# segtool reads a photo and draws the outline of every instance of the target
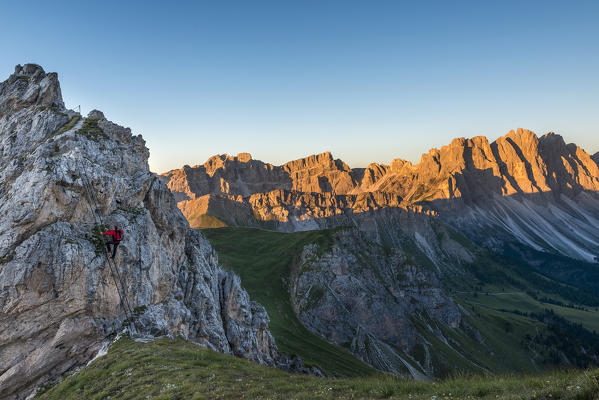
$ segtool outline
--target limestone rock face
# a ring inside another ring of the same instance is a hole
[[[551,133],[539,138],[532,131],[517,129],[491,143],[484,137],[480,136],[470,139],[454,139],[450,145],[431,150],[428,154],[423,155],[419,164],[399,169],[394,177],[388,176],[387,181],[379,183],[378,190],[399,192],[408,202],[430,201],[440,199],[462,199],[467,202],[484,201],[497,195],[503,196],[549,192],[563,192],[572,195],[582,190],[598,191],[599,187],[599,172],[586,152],[574,145],[566,145],[561,136]]]
[[[165,182],[174,194],[178,201],[194,199],[209,194],[246,197],[258,193],[263,193],[275,190],[285,190],[305,192],[345,194],[351,192],[356,187],[356,181],[350,168],[343,161],[333,159],[331,153],[324,153],[289,162],[281,166],[277,166],[252,159],[250,154],[243,153],[236,156],[222,155],[212,157],[203,164],[192,167],[186,166],[178,170],[170,171],[162,175],[161,179]]]
[[[599,152],[598,152],[596,153],[591,157],[599,167]]]
[[[481,239],[481,229],[500,232],[538,250],[558,252],[567,256],[593,262],[599,254],[599,229],[595,216],[599,207],[599,169],[596,155],[591,156],[574,144],[566,144],[561,136],[551,133],[539,137],[531,131],[520,128],[490,143],[484,136],[454,139],[449,145],[425,153],[417,165],[397,158],[389,165],[372,163],[366,168],[352,169],[329,153],[325,153],[290,162],[278,167],[252,160],[241,162],[238,157],[215,156],[202,166],[187,167],[164,174],[161,178],[173,192],[181,194],[179,205],[187,218],[201,228],[201,215],[210,215],[225,225],[265,226],[288,231],[327,227],[349,222],[361,214],[389,208],[435,215],[462,228],[473,238]],[[495,239],[482,237],[482,242],[492,246]],[[578,227],[580,231],[569,229],[565,223]],[[200,196],[203,200],[193,202]],[[550,235],[544,226],[549,226]]]
[[[567,145],[561,136],[551,133],[538,138],[533,132],[519,128],[491,143],[483,136],[467,139],[461,138],[453,140],[450,145],[431,150],[422,156],[420,163],[414,165],[398,158],[389,165],[371,164],[365,169],[351,169],[340,160],[335,160],[329,152],[290,162],[278,167],[255,160],[239,161],[238,157],[224,156],[214,156],[203,165],[170,171],[161,178],[174,193],[184,193],[191,199],[208,194],[223,194],[246,197],[275,190],[287,190],[296,192],[343,195],[377,192],[394,193],[401,197],[406,204],[426,200],[463,198],[467,200],[475,200],[499,195],[526,194],[556,191],[574,194],[582,190],[599,191],[599,170],[590,155],[574,144]],[[267,174],[249,173],[266,169]]]
[[[185,200],[192,200],[207,194],[221,194],[233,196],[247,196],[253,193],[267,191],[281,186],[290,188],[291,184],[281,169],[260,161],[252,160],[248,153],[243,153],[237,156],[220,155],[212,157],[202,165],[192,167],[186,166],[179,170],[173,170],[160,178],[166,182],[178,201]]]
[[[46,74],[40,66],[33,64],[25,64],[24,66],[16,65],[14,74],[9,77],[9,79],[0,86],[0,96],[2,99],[0,106],[0,117],[3,117],[6,113],[30,106],[35,105],[51,108],[53,107],[60,110],[64,110],[64,106],[56,72],[52,73]]]
[[[291,291],[291,298],[298,317],[306,327],[331,342],[341,345],[351,343],[350,349],[358,358],[380,370],[394,374],[411,376],[416,379],[439,375],[428,362],[419,363],[403,354],[410,354],[417,345],[432,352],[431,344],[416,327],[414,320],[424,315],[439,324],[455,329],[463,325],[462,312],[442,288],[437,271],[416,264],[399,245],[388,251],[368,240],[359,229],[345,229],[335,233],[333,246],[319,255],[320,248],[315,244],[305,246],[295,271]],[[423,235],[427,229],[418,229]]]
[[[282,167],[288,174],[291,178],[293,183],[291,190],[302,192],[323,193],[346,194],[351,192],[355,187],[357,182],[352,175],[351,169],[344,163],[340,160],[334,160],[330,152],[327,152],[286,163]]]
[[[200,233],[190,229],[169,189],[149,170],[147,162],[149,153],[141,136],[132,135],[130,130],[108,121],[101,112],[95,110],[85,119],[64,107],[56,74],[47,74],[38,65],[18,66],[9,79],[0,84],[0,392],[3,399],[23,398],[37,386],[89,361],[107,340],[123,329],[126,317],[133,318],[135,330],[140,336],[179,335],[214,349],[270,365],[278,365],[280,357],[268,328],[268,317],[263,307],[249,299],[238,277],[221,269],[210,245]],[[121,227],[125,233],[115,259],[116,275],[106,260],[102,243],[94,229],[101,224]],[[238,162],[251,162],[243,155]],[[68,122],[71,129],[61,130]]]

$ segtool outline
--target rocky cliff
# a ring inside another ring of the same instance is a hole
[[[379,192],[397,194],[406,205],[426,200],[462,198],[469,202],[490,197],[495,194],[504,195],[540,193],[550,191],[570,194],[584,190],[599,191],[599,168],[593,160],[599,158],[599,153],[591,156],[574,144],[566,144],[561,136],[549,133],[539,138],[533,132],[519,128],[491,143],[483,135],[471,139],[457,138],[448,145],[425,153],[417,165],[397,158],[389,165],[372,163],[366,168],[351,169],[340,160],[335,160],[329,152],[289,162],[281,166],[276,166],[252,159],[246,152],[237,156],[214,156],[204,164],[167,172],[161,177],[176,194],[178,201],[194,199],[209,194],[227,195],[235,199],[248,197],[254,194],[280,190],[311,193],[343,195]]]
[[[305,246],[294,270],[290,294],[297,315],[304,325],[329,341],[349,348],[357,357],[380,370],[421,380],[442,375],[441,363],[433,364],[431,354],[437,351],[423,333],[419,331],[417,321],[425,317],[427,327],[446,326],[456,330],[466,324],[461,310],[442,287],[439,271],[431,265],[425,265],[414,260],[404,245],[387,248],[374,244],[357,229],[343,229],[334,234],[334,244],[326,251],[316,244]],[[423,348],[429,356],[423,359],[413,357],[416,348]],[[458,255],[454,248],[445,246],[446,254]],[[463,257],[470,260],[473,256],[461,247]],[[422,225],[417,231],[425,235],[429,227]],[[451,369],[451,365],[443,365],[447,369]]]
[[[276,166],[253,160],[246,154],[235,157],[217,155],[202,166],[188,167],[166,173],[161,178],[173,192],[179,193],[179,206],[194,227],[201,227],[208,219],[222,225],[264,226],[289,231],[320,228],[351,222],[361,214],[391,209],[435,215],[463,230],[470,237],[490,247],[496,246],[498,241],[483,232],[492,231],[540,251],[557,252],[566,256],[593,262],[599,253],[599,221],[594,217],[599,209],[599,167],[590,155],[574,144],[566,144],[561,136],[551,133],[539,137],[529,130],[517,129],[491,143],[483,135],[470,139],[459,138],[439,149],[431,149],[416,165],[398,158],[389,165],[374,163],[363,169],[353,169],[326,153]],[[574,230],[564,225],[565,221],[578,229]]]
[[[0,85],[0,391],[2,398],[23,398],[35,388],[90,360],[110,338],[127,326],[125,319],[132,319],[131,328],[139,336],[179,335],[199,344],[264,364],[275,365],[281,360],[268,329],[268,316],[260,305],[251,301],[236,276],[221,269],[210,245],[199,232],[190,229],[168,188],[147,167],[148,151],[142,138],[107,120],[101,112],[95,110],[86,118],[64,107],[57,75],[32,64],[15,67],[15,73]],[[98,230],[102,225],[123,227],[125,234],[115,259],[116,275],[105,256]]]

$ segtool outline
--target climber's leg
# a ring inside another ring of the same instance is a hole
[[[112,257],[114,259],[116,254],[117,248],[119,244],[119,242],[113,242],[113,246]]]

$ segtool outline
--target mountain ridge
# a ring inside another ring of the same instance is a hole
[[[244,266],[244,255],[234,249],[247,241],[246,252],[263,251],[256,260],[276,258],[270,248],[294,231],[331,231],[330,247],[306,244],[302,249],[277,250],[281,253],[295,251],[289,274],[279,277],[286,284],[295,315],[307,329],[328,341],[349,349],[357,358],[382,371],[424,379],[462,371],[540,370],[541,365],[570,364],[565,358],[549,359],[537,356],[546,351],[561,351],[562,357],[578,358],[575,350],[539,348],[528,339],[540,328],[552,338],[561,320],[553,321],[543,313],[548,304],[568,304],[573,307],[596,306],[599,293],[596,270],[599,246],[599,168],[588,153],[553,133],[539,136],[525,129],[514,130],[492,142],[483,137],[453,139],[450,144],[423,154],[418,164],[396,158],[389,164],[371,164],[366,168],[351,169],[328,151],[277,166],[252,159],[249,154],[213,156],[206,164],[171,171],[160,178],[178,197],[178,205],[193,228],[226,227],[205,231],[223,258],[233,260],[234,269],[246,280],[253,279]],[[506,335],[514,324],[523,329],[518,334]],[[482,302],[489,304],[496,295],[499,305],[481,308]],[[486,299],[476,298],[483,289],[493,293]],[[597,362],[597,354],[589,347],[590,362]],[[251,263],[270,271],[271,266],[256,261]],[[585,316],[593,321],[596,311],[585,311]],[[257,296],[263,285],[248,288]],[[510,306],[499,301],[505,294]],[[523,315],[520,308],[535,310]],[[261,228],[251,232],[240,227]]]
[[[330,226],[331,219],[346,223],[366,212],[377,212],[384,209],[433,215],[460,225],[467,225],[469,220],[482,219],[481,225],[495,226],[536,249],[542,249],[593,262],[599,254],[599,232],[584,225],[596,223],[594,216],[599,206],[596,198],[599,192],[599,167],[595,159],[575,144],[567,144],[560,135],[551,132],[540,137],[528,130],[518,128],[492,142],[481,135],[470,139],[456,138],[450,144],[423,154],[418,164],[397,158],[387,165],[374,163],[365,168],[352,169],[328,152],[296,160],[277,166],[253,159],[246,152],[241,156],[214,156],[204,164],[170,171],[160,176],[174,194],[180,208],[193,227],[202,227],[207,220],[223,225],[260,226],[291,231]],[[558,227],[566,216],[572,216],[584,235],[580,236]],[[537,225],[547,218],[559,240],[543,235],[543,228]],[[471,226],[464,226],[473,237],[479,221],[474,221]],[[550,215],[544,210],[549,203],[556,211]],[[500,216],[507,213],[512,215],[506,220]]]
[[[597,164],[599,152],[591,156],[573,143],[566,144],[562,136],[550,132],[540,137],[526,129],[518,128],[491,142],[484,136],[454,138],[449,145],[431,149],[422,155],[420,161],[415,164],[397,157],[388,164],[374,162],[363,168],[350,168],[343,160],[335,159],[329,151],[289,161],[279,166],[254,159],[249,153],[241,153],[236,156],[224,154],[211,157],[203,164],[171,170],[161,175],[175,192],[184,193],[190,200],[206,194],[240,195],[245,196],[268,190],[242,190],[231,185],[226,174],[229,168],[264,169],[263,173],[272,178],[272,182],[278,185],[277,189],[315,193],[356,194],[363,192],[384,191],[406,193],[400,182],[386,182],[394,175],[429,174],[435,171],[451,174],[475,167],[480,170],[484,166],[491,168],[496,176],[504,176],[502,184],[502,194],[531,193],[556,189],[556,182],[551,180],[551,173],[559,173],[564,178],[577,172],[581,181],[577,183],[581,189],[599,190],[599,168]],[[200,174],[202,169],[211,179],[215,176],[230,185],[212,188],[200,187],[177,190],[177,182],[172,181],[184,172]],[[459,197],[459,193],[445,193],[445,198]],[[543,167],[550,169],[546,171],[538,171]],[[331,174],[334,178],[324,182]],[[567,163],[560,166],[558,160]]]
[[[5,399],[23,399],[42,385],[61,379],[62,375],[87,363],[120,332],[134,333],[147,339],[159,336],[180,336],[211,349],[245,358],[270,366],[291,367],[292,361],[301,369],[301,360],[289,360],[279,353],[268,329],[268,316],[262,306],[250,300],[237,275],[222,269],[211,246],[201,233],[190,229],[169,190],[148,168],[149,152],[142,137],[106,119],[100,111],[94,110],[86,117],[64,106],[57,74],[45,72],[38,64],[17,65],[14,74],[0,84],[0,303],[0,398]],[[113,262],[107,263],[102,229],[119,225],[126,232]]]
[[[85,364],[128,324],[147,340],[159,336],[180,336],[206,347],[271,366],[319,374],[319,363],[307,369],[299,358],[278,352],[266,308],[251,300],[240,279],[249,283],[253,297],[267,301],[284,347],[301,356],[309,342],[312,360],[319,360],[328,370],[349,373],[376,370],[426,380],[460,371],[538,371],[543,366],[596,364],[599,357],[592,307],[599,304],[595,272],[599,223],[595,223],[597,166],[587,153],[552,133],[539,138],[531,131],[517,130],[490,144],[485,138],[460,139],[424,155],[418,165],[401,160],[354,169],[326,152],[274,166],[245,154],[212,156],[206,163],[157,177],[148,168],[149,152],[142,137],[110,121],[97,109],[85,117],[63,105],[57,74],[46,74],[40,66],[26,63],[0,85],[0,387],[3,397],[17,399]],[[101,231],[106,225],[123,227],[126,233],[114,260],[119,277],[105,263]],[[499,293],[523,297],[527,312],[487,306]],[[260,227],[272,230],[237,228],[201,232],[190,228],[185,216],[194,228],[201,224]],[[299,323],[318,338],[299,335],[290,321]],[[538,344],[531,337],[539,328],[548,336]],[[559,317],[540,313],[547,304],[560,313]],[[561,335],[569,338],[560,348],[551,342]],[[215,250],[217,246],[228,270],[222,269]],[[482,299],[476,298],[483,289],[494,292]],[[311,230],[307,235],[280,233]]]

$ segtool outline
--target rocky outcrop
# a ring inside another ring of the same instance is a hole
[[[343,229],[334,234],[334,242],[329,250],[315,244],[305,246],[293,273],[291,299],[298,317],[306,327],[331,342],[349,347],[357,357],[380,370],[399,375],[406,375],[420,380],[440,375],[430,361],[410,356],[418,345],[430,353],[436,350],[418,328],[415,322],[424,316],[435,324],[457,329],[463,324],[461,311],[443,289],[436,270],[416,262],[404,247],[398,246],[386,249],[367,240],[359,229]],[[427,229],[418,229],[423,235]]]
[[[295,191],[313,193],[323,193],[346,194],[352,192],[356,186],[355,172],[340,160],[333,159],[332,154],[328,152],[289,162],[281,166],[277,166],[252,159],[250,154],[242,153],[236,156],[222,155],[212,157],[203,164],[192,167],[186,166],[178,170],[171,170],[160,177],[169,187],[174,194],[178,201],[195,199],[208,194],[226,195],[232,197],[245,197],[255,194],[279,190]]]
[[[247,196],[254,193],[260,193],[282,187],[291,189],[291,182],[281,168],[252,159],[250,155],[245,152],[236,156],[223,155],[211,157],[206,163],[192,167],[186,166],[179,170],[174,170],[162,176],[161,179],[166,182],[178,201],[185,200],[192,200],[207,194],[216,194],[232,196]]]
[[[390,208],[407,212],[423,212],[435,215],[463,229],[472,238],[492,247],[497,240],[482,233],[481,227],[505,236],[542,251],[556,251],[567,256],[592,262],[599,254],[599,228],[594,217],[599,207],[599,167],[585,151],[573,144],[566,144],[561,136],[549,133],[541,137],[526,129],[517,129],[491,143],[483,136],[455,139],[448,145],[425,153],[417,165],[397,158],[390,165],[372,164],[363,169],[353,169],[326,153],[290,162],[278,167],[252,160],[246,154],[244,163],[238,157],[218,156],[201,166],[172,171],[161,177],[171,190],[192,199],[203,197],[201,202],[180,201],[179,205],[188,219],[198,221],[202,215],[209,215],[229,225],[267,226],[282,230],[302,230],[335,225],[334,221],[350,222],[361,214]],[[580,231],[568,229],[564,221],[575,225]],[[222,210],[235,209],[233,214]],[[215,204],[210,210],[208,204]]]
[[[591,157],[599,167],[599,152],[596,153],[592,156]]]
[[[291,178],[293,183],[291,190],[300,192],[317,193],[331,193],[341,195],[351,193],[356,186],[357,181],[352,170],[343,161],[333,159],[331,152],[328,152],[285,163],[282,167]]]
[[[27,64],[23,66],[19,65],[15,66],[15,72],[4,82],[0,88],[0,96],[3,100],[0,104],[0,118],[10,112],[14,112],[26,107],[35,105],[45,108],[65,109],[56,73],[50,73],[46,74],[40,66],[33,64]]]
[[[519,129],[513,131],[491,143],[484,137],[480,136],[470,139],[454,139],[451,144],[440,149],[433,149],[422,156],[420,163],[413,165],[409,163],[399,163],[370,187],[381,191],[397,193],[410,203],[443,199],[460,199],[468,203],[484,201],[496,195],[503,196],[522,194],[541,193],[551,191],[572,195],[584,190],[599,191],[599,171],[586,152],[572,144],[566,145],[561,136],[551,133],[539,138],[531,131]]]
[[[133,319],[132,331],[140,336],[178,335],[214,349],[270,365],[278,364],[280,357],[268,328],[268,317],[263,307],[249,299],[237,276],[221,269],[210,245],[200,233],[190,229],[168,188],[147,168],[148,150],[142,137],[105,119],[101,112],[95,110],[86,118],[64,107],[56,74],[46,74],[40,66],[28,64],[16,67],[14,75],[0,85],[0,390],[3,398],[22,398],[39,385],[58,378],[65,372],[90,360],[109,338],[127,326],[125,319]],[[107,262],[98,229],[102,225],[123,227],[125,234],[114,263],[115,269]]]

